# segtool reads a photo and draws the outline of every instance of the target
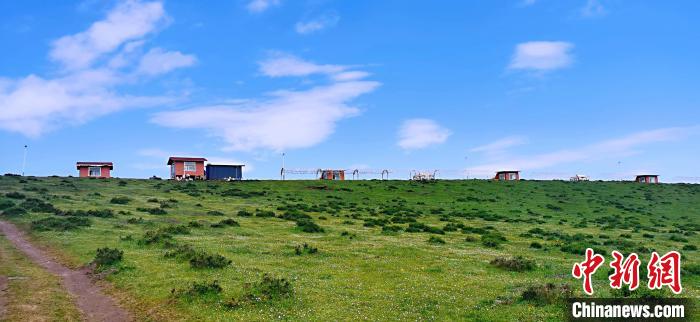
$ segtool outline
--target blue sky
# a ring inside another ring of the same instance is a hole
[[[0,88],[0,172],[21,172],[23,145],[29,145],[26,172],[33,175],[76,175],[75,161],[114,161],[116,177],[168,176],[166,161],[169,155],[202,156],[214,161],[246,163],[248,178],[278,178],[282,152],[286,152],[287,168],[305,169],[328,168],[392,170],[394,178],[407,178],[411,170],[439,170],[443,178],[488,177],[497,169],[520,169],[525,178],[566,178],[580,172],[596,179],[625,179],[642,172],[659,173],[663,182],[699,182],[700,134],[699,1],[570,0],[428,1],[234,0],[201,2],[197,1],[111,1],[89,0],[80,2],[6,1],[0,4]],[[365,174],[363,178],[379,178],[380,174]]]

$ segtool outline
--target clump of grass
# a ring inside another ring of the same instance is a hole
[[[242,217],[250,217],[254,215],[250,212],[246,210],[241,210],[237,212],[237,216]]]
[[[224,216],[226,215],[222,212],[214,210],[210,211],[209,212],[208,210],[207,215],[214,216]]]
[[[395,225],[387,225],[382,227],[382,232],[385,233],[389,234],[396,233],[403,231],[403,229],[401,226]]]
[[[196,252],[193,257],[189,261],[191,267],[197,269],[217,269],[226,267],[230,265],[232,261],[221,255],[217,254],[211,254],[204,252]]]
[[[125,221],[129,224],[139,224],[144,223],[144,219],[141,217],[137,218],[130,218]]]
[[[204,226],[201,222],[197,221],[191,221],[188,223],[188,227],[193,228],[200,228]]]
[[[525,258],[521,256],[517,256],[513,258],[500,257],[496,258],[490,262],[491,265],[507,270],[520,272],[533,270],[536,266],[535,262],[529,259]]]
[[[159,207],[154,208],[150,208],[140,207],[136,210],[148,213],[152,215],[163,215],[167,214],[167,211]]]
[[[96,250],[96,255],[93,261],[96,265],[98,269],[102,269],[108,266],[112,266],[116,264],[121,261],[122,261],[124,252],[118,249],[104,248],[100,248]]]
[[[540,305],[560,303],[571,297],[573,293],[571,287],[565,284],[561,285],[557,285],[550,283],[542,285],[530,285],[521,295],[522,300]]]
[[[247,303],[253,304],[257,303],[280,300],[293,297],[294,293],[292,283],[286,279],[274,277],[266,273],[261,280],[252,284],[246,284],[246,294],[239,298],[232,299],[223,305],[231,309],[237,308]]]
[[[446,241],[443,239],[439,237],[435,236],[430,236],[428,240],[427,241],[428,243],[433,244],[442,245],[446,244]]]
[[[482,245],[483,245],[490,248],[496,248],[500,246],[503,242],[507,241],[506,237],[501,234],[502,233],[496,232],[489,232],[489,233],[482,235],[481,238]]]
[[[543,247],[543,245],[541,243],[537,242],[532,242],[529,247],[535,249],[542,249]]]
[[[113,197],[110,201],[110,203],[115,204],[122,204],[120,205],[128,204],[132,199],[128,197],[124,196],[120,196],[118,197]]]
[[[110,209],[105,209],[83,210],[74,210],[64,211],[56,209],[54,213],[59,216],[63,216],[86,217],[109,218],[114,218],[114,212]]]
[[[306,219],[304,220],[299,220],[295,223],[297,223],[297,227],[301,229],[301,231],[308,233],[324,233],[322,232],[326,231],[317,224],[311,220]]]
[[[56,213],[57,209],[50,203],[34,198],[27,198],[19,205],[28,211],[42,213]]]
[[[0,210],[3,210],[8,209],[16,205],[15,204],[15,203],[8,199],[3,198],[1,199],[0,200]]]
[[[182,235],[183,234],[190,234],[190,231],[188,227],[183,225],[173,225],[162,228],[161,227],[161,231],[164,233],[176,235],[178,234]]]
[[[225,219],[218,222],[219,223],[211,224],[210,227],[215,228],[233,227],[237,227],[241,225],[236,221],[232,219],[228,218],[230,219]]]
[[[682,250],[687,251],[695,251],[699,248],[695,245],[689,244],[687,244],[683,246]]]
[[[27,213],[27,210],[23,208],[18,206],[13,206],[15,207],[6,208],[8,209],[3,210],[3,215],[10,216],[18,216],[23,215]]]
[[[255,214],[256,217],[260,217],[265,218],[275,217],[277,215],[272,211],[266,210],[262,210],[258,209]]]
[[[27,196],[23,194],[18,192],[9,192],[4,195],[8,198],[17,199],[25,199],[26,197]]]
[[[348,237],[349,239],[353,239],[357,237],[357,235],[353,233],[351,233],[347,231],[342,231],[344,232],[341,232],[340,236],[344,237]]]
[[[87,227],[91,226],[91,222],[88,218],[80,217],[67,217],[63,218],[55,217],[49,217],[41,219],[31,222],[31,230],[42,231],[66,231],[76,229],[82,227]]]
[[[223,292],[223,288],[219,284],[219,283],[216,279],[212,282],[193,282],[189,287],[182,289],[171,289],[171,295],[176,298],[180,298],[189,300],[193,300],[199,298],[210,298],[218,296],[219,294]]]
[[[164,242],[168,242],[172,240],[172,235],[167,233],[160,230],[150,230],[145,232],[144,236],[139,240],[139,244],[148,245]]]
[[[296,255],[309,254],[314,254],[318,253],[318,249],[315,247],[308,245],[308,243],[304,243],[303,245],[297,245],[295,248],[295,253]]]

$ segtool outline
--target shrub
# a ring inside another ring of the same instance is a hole
[[[516,256],[518,257],[510,258],[500,257],[496,258],[490,262],[491,265],[507,270],[520,272],[533,270],[536,266],[534,261],[528,259],[521,256]]]
[[[140,224],[144,222],[144,219],[141,217],[137,218],[130,218],[125,221],[129,224]]]
[[[543,247],[543,245],[541,243],[537,242],[532,242],[529,247],[535,249],[542,249]]]
[[[275,217],[276,215],[273,211],[265,210],[257,210],[255,216],[258,217],[268,218],[271,217]]]
[[[195,249],[191,246],[187,244],[180,245],[175,245],[171,250],[167,251],[164,255],[165,258],[175,258],[183,260],[189,260],[193,258],[197,253]]]
[[[214,216],[225,216],[225,214],[224,213],[219,211],[213,210],[214,211],[209,211],[208,210],[207,215]]]
[[[689,244],[685,244],[682,249],[685,251],[696,251],[698,249],[696,245]]]
[[[303,246],[301,245],[296,246],[295,249],[295,254],[297,255],[301,255],[305,253],[308,254],[314,254],[318,252],[318,249],[315,247],[311,246],[306,243],[304,243]]]
[[[695,276],[700,276],[700,264],[694,264],[690,265],[686,265],[682,266],[682,271],[684,275]]]
[[[656,237],[653,234],[645,233],[642,236],[645,238],[652,239]]]
[[[14,206],[15,204],[11,200],[7,199],[0,199],[0,210],[2,210],[10,208]]]
[[[56,209],[53,213],[59,216],[89,217],[110,218],[114,217],[114,213],[111,209],[91,210],[74,210],[64,211]]]
[[[430,237],[427,242],[431,244],[438,244],[443,245],[441,244],[446,244],[445,240],[439,237],[435,236],[430,236]]]
[[[104,248],[100,248],[96,250],[96,255],[93,261],[99,269],[106,266],[111,266],[119,262],[123,259],[123,251],[116,249]]]
[[[669,240],[679,242],[687,242],[689,241],[685,238],[678,235],[674,235],[670,236]]]
[[[160,230],[148,230],[144,235],[139,241],[140,244],[144,244],[148,245],[156,243],[164,242],[173,240],[172,239],[172,235],[171,235]]]
[[[241,217],[251,217],[253,214],[250,212],[246,210],[242,210],[238,211],[237,215]]]
[[[396,225],[387,225],[382,227],[382,232],[385,233],[395,233],[400,232],[404,229],[400,226]]]
[[[572,291],[571,287],[565,284],[561,285],[557,285],[550,283],[543,285],[536,285],[530,286],[522,293],[521,297],[524,301],[533,302],[540,305],[558,303],[564,301],[572,296]]]
[[[161,208],[148,208],[140,207],[136,210],[148,213],[152,215],[163,215],[167,214],[167,211]]]
[[[146,202],[157,203],[160,201],[156,198],[150,198],[146,200],[148,201]]]
[[[91,226],[91,222],[88,218],[80,217],[67,217],[63,218],[55,217],[49,217],[38,220],[31,222],[31,229],[38,231],[48,231],[52,230],[57,231],[65,231],[79,228],[80,227],[86,227]]]
[[[232,261],[218,254],[209,254],[205,252],[196,252],[190,260],[190,266],[197,269],[212,268],[216,269],[220,268],[224,268],[232,263]]]
[[[54,213],[58,210],[51,204],[43,201],[39,199],[33,198],[26,198],[19,206],[29,211],[43,213]]]
[[[226,219],[222,220],[219,222],[211,225],[212,228],[223,228],[229,226],[237,227],[241,225],[240,224],[234,220],[229,218],[230,219]]]
[[[14,216],[23,215],[27,213],[27,210],[21,207],[15,206],[7,209],[3,210],[3,214],[9,216]]]
[[[476,242],[478,239],[476,237],[472,236],[467,236],[465,239],[466,242]]]
[[[482,244],[487,247],[494,248],[498,247],[503,242],[507,240],[503,235],[497,232],[489,232],[489,233],[482,235],[481,238]]]
[[[172,289],[171,293],[174,297],[192,299],[196,297],[210,297],[219,295],[223,290],[216,279],[215,281],[209,283],[205,282],[193,282],[191,286],[185,289]]]
[[[161,232],[168,234],[175,234],[173,235],[182,234],[190,234],[190,231],[188,227],[183,225],[179,225],[175,226],[176,225],[172,225],[164,228],[161,228]]]
[[[299,220],[296,222],[298,227],[304,232],[309,233],[320,233],[324,232],[324,229],[322,228],[314,222],[310,220],[306,219],[308,220]]]
[[[27,197],[23,194],[18,192],[8,192],[10,193],[6,193],[5,195],[7,198],[18,199],[24,199]]]
[[[110,203],[115,204],[122,204],[120,205],[128,204],[131,200],[131,198],[125,196],[121,196],[119,197],[113,197],[110,201]]]
[[[199,228],[203,227],[203,224],[201,222],[195,221],[191,221],[188,223],[188,227],[193,228]]]

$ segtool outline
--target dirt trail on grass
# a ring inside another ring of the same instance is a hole
[[[131,321],[132,319],[129,313],[125,310],[119,307],[112,298],[104,294],[99,287],[92,282],[85,269],[77,270],[70,269],[58,263],[45,253],[30,243],[24,236],[23,232],[11,223],[0,221],[0,231],[14,246],[28,257],[34,263],[44,268],[51,273],[61,277],[63,285],[70,294],[74,296],[78,307],[87,321]],[[0,312],[2,312],[3,286],[2,277],[0,277]]]

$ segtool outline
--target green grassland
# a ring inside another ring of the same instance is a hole
[[[503,320],[561,320],[564,316],[561,296],[582,296],[581,283],[570,276],[572,264],[583,260],[582,252],[589,246],[606,253],[606,264],[594,277],[595,296],[672,296],[668,291],[611,292],[607,279],[611,250],[639,253],[642,259],[642,276],[651,251],[679,250],[683,255],[683,297],[700,298],[700,260],[696,249],[700,241],[700,185],[679,184],[642,185],[631,182],[583,182],[539,181],[497,182],[481,180],[441,181],[426,183],[403,181],[356,181],[334,182],[308,181],[184,182],[143,180],[0,177],[0,206],[5,209],[2,217],[29,231],[34,241],[51,249],[66,264],[77,268],[92,261],[99,247],[122,249],[124,257],[108,271],[109,291],[141,319],[152,320]],[[493,259],[508,259],[523,255],[514,265],[493,265]],[[549,282],[554,284],[552,294],[536,291]],[[192,283],[213,283],[217,285],[192,288]]]

